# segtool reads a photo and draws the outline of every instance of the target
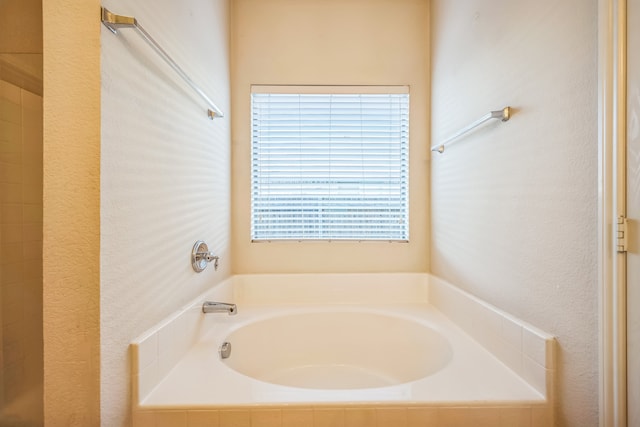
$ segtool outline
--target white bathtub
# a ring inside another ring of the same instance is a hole
[[[368,389],[399,385],[420,380],[444,368],[452,360],[452,349],[447,339],[428,324],[406,316],[399,316],[389,311],[340,306],[334,307],[313,308],[300,312],[279,313],[271,317],[258,319],[235,329],[223,340],[231,344],[232,353],[222,363],[248,377],[268,383],[305,389],[340,390]]]
[[[362,425],[382,424],[388,410],[403,420],[388,425],[408,426],[415,417],[446,423],[448,418],[477,422],[478,409],[489,425],[500,425],[504,416],[526,421],[523,425],[535,427],[549,424],[552,416],[553,338],[544,333],[461,292],[445,282],[425,274],[380,274],[372,275],[275,275],[235,276],[133,343],[134,427],[157,425],[164,416],[173,424],[186,427],[200,425],[201,417],[209,417],[220,425],[287,426],[291,416],[307,416],[301,426],[325,426],[324,415],[340,418],[330,425],[360,425],[346,420],[358,411],[370,411]],[[238,304],[238,315],[202,314],[199,307],[205,298]],[[231,342],[231,357],[222,360],[218,350],[224,342]]]

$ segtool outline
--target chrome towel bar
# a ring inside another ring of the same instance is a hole
[[[123,16],[115,14],[101,6],[101,21],[112,33],[117,34],[119,28],[135,28],[142,37],[162,58],[209,106],[208,115],[211,119],[224,117],[223,113],[213,102],[193,81],[177,64],[167,53],[151,36],[138,22],[134,17]]]
[[[491,111],[467,126],[461,129],[441,143],[431,147],[431,151],[442,153],[444,152],[446,146],[449,145],[453,141],[491,119],[501,119],[502,123],[509,120],[512,114],[511,107],[507,106],[501,110]]]

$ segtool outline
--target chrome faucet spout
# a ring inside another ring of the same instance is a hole
[[[230,315],[235,315],[237,312],[237,308],[236,304],[223,303],[221,302],[205,301],[202,306],[202,313],[227,313]]]

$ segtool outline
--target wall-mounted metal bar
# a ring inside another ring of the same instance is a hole
[[[134,17],[123,16],[115,14],[101,6],[101,21],[110,31],[117,35],[119,28],[135,28],[142,37],[162,58],[209,106],[208,115],[210,119],[224,117],[223,113],[203,91],[193,81],[177,64],[167,53],[151,36],[138,22]]]
[[[451,144],[453,141],[476,128],[490,119],[501,119],[501,121],[505,122],[509,120],[511,116],[511,107],[506,106],[501,110],[491,111],[467,126],[461,129],[441,143],[431,147],[431,151],[442,153],[444,152],[446,146]]]

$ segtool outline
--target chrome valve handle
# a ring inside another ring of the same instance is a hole
[[[214,269],[217,270],[219,262],[219,257],[210,252],[207,245],[204,241],[197,241],[194,245],[192,250],[191,259],[193,269],[197,272],[202,272],[206,268],[209,263],[213,262]]]

